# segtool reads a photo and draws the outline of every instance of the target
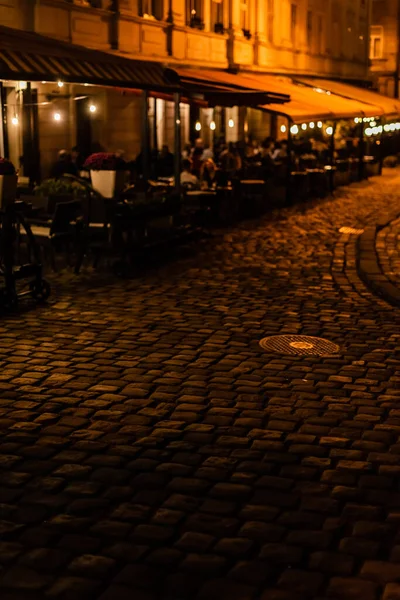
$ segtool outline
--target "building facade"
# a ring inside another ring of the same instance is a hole
[[[290,75],[321,76],[360,83],[368,79],[369,35],[372,0],[0,0],[0,25],[32,31],[64,41],[133,58],[161,62],[169,66],[257,72]],[[134,94],[66,84],[60,89],[55,82],[34,84],[34,96],[38,106],[38,122],[42,171],[46,175],[58,149],[84,145],[84,150],[97,146],[110,150],[123,149],[129,158],[134,158],[140,150],[141,118],[140,98]],[[193,137],[194,126],[201,127],[201,136],[211,142],[216,132],[211,132],[209,125],[224,120],[222,129],[228,141],[235,141],[246,133],[261,138],[271,133],[271,117],[257,110],[228,109],[220,114],[217,110],[203,109],[194,114],[189,105],[181,105],[182,143]],[[151,99],[149,105],[150,114],[156,113],[158,146],[173,143],[173,104],[163,99]],[[21,152],[18,142],[18,130],[9,124],[18,122],[18,84],[6,84],[8,139],[10,157],[17,159]]]
[[[400,0],[373,0],[372,5],[370,48],[371,74],[374,86],[376,90],[385,95],[398,98],[399,94],[400,64]]]

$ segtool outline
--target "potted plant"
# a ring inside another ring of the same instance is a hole
[[[125,178],[126,164],[124,160],[115,154],[102,152],[90,155],[84,163],[84,168],[90,171],[91,180],[93,188],[105,198],[112,198],[117,194],[122,191],[125,183]]]
[[[17,186],[17,176],[15,168],[12,162],[4,158],[0,158],[0,208],[4,208],[15,201]]]
[[[36,205],[44,209],[47,214],[54,214],[56,204],[63,202],[69,201],[84,194],[85,190],[78,182],[65,179],[60,179],[50,178],[45,180],[35,188],[35,194],[37,198]]]

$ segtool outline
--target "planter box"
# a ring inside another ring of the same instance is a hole
[[[8,206],[14,202],[16,198],[17,184],[17,175],[0,175],[0,208],[4,208]]]
[[[123,190],[125,182],[125,171],[107,171],[109,170],[95,171],[91,170],[90,173],[92,185],[95,190],[105,198],[112,198]]]

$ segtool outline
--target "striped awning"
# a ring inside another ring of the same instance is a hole
[[[46,80],[61,80],[65,82],[115,86],[134,89],[157,90],[175,90],[178,86],[178,81],[172,81],[162,64],[156,62],[133,60],[114,54],[89,49],[46,37],[35,33],[22,31],[0,26],[0,79],[25,80],[35,81]]]

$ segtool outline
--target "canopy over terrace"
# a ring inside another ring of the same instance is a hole
[[[172,91],[178,88],[179,84],[178,80],[172,81],[170,72],[168,77],[165,68],[159,63],[154,62],[133,60],[104,52],[92,50],[31,32],[26,32],[0,26],[0,79],[36,81],[47,80],[59,80],[72,83],[86,83],[105,86],[117,86],[134,89],[153,90],[168,90]]]
[[[261,90],[268,91],[270,102],[265,105],[260,103],[259,107],[278,114],[286,116],[294,123],[299,124],[305,121],[320,120],[348,119],[362,116],[369,117],[378,116],[380,107],[353,99],[345,98],[341,95],[333,93],[328,90],[321,89],[317,91],[310,86],[295,82],[287,77],[258,74],[251,72],[236,74],[223,71],[205,70],[176,69],[183,85],[189,82],[194,85],[195,81],[200,86],[206,82],[210,84],[228,86],[233,89]],[[277,98],[283,95],[291,99],[284,103],[274,101],[274,97]]]
[[[396,99],[387,97],[368,89],[358,87],[341,82],[322,79],[315,79],[299,78],[299,82],[313,88],[329,91],[344,98],[356,100],[368,104],[373,105],[377,111],[374,116],[398,117],[400,114],[400,101]]]

